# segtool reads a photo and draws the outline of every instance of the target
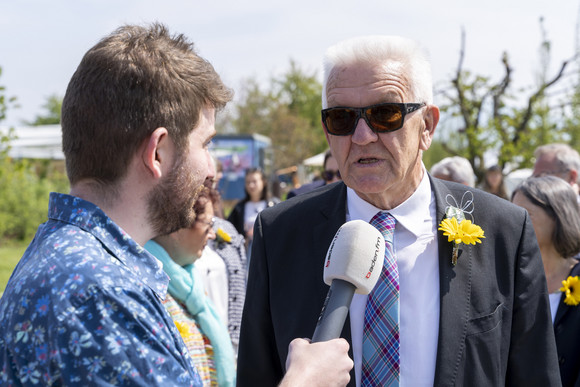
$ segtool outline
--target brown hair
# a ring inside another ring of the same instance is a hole
[[[577,196],[573,189],[565,180],[552,176],[546,176],[542,177],[530,177],[518,185],[512,194],[512,202],[514,197],[517,192],[522,193],[531,203],[541,208],[554,220],[555,224],[552,240],[553,244],[557,251],[562,257],[567,258],[574,256],[580,252],[580,209]]]
[[[196,217],[204,213],[205,213],[205,207],[209,200],[213,205],[220,201],[221,197],[218,191],[213,187],[213,183],[212,179],[206,179],[203,184],[198,193],[197,192],[197,197],[193,207]]]
[[[184,151],[187,137],[197,125],[201,111],[204,107],[223,108],[232,97],[232,92],[223,83],[211,64],[196,54],[193,44],[183,35],[171,36],[165,26],[155,23],[147,27],[129,25],[121,27],[100,41],[86,53],[68,85],[62,107],[63,151],[66,157],[66,169],[71,184],[87,178],[97,182],[114,184],[126,174],[129,162],[141,144],[156,128],[165,127],[178,151]]]
[[[259,174],[261,179],[263,183],[263,188],[261,193],[260,200],[269,200],[268,183],[265,174],[261,168],[257,167],[252,167],[245,170],[245,178],[252,174]],[[251,200],[250,195],[245,185],[244,186],[245,198],[242,200],[246,202]]]

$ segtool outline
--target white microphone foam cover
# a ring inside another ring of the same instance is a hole
[[[381,232],[368,223],[361,220],[353,220],[342,225],[334,236],[327,253],[325,263],[323,276],[326,284],[331,285],[333,279],[340,279],[355,285],[357,294],[369,294],[377,282],[383,266],[385,250],[385,242]]]

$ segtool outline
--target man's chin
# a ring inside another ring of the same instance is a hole
[[[194,224],[195,220],[195,214],[191,205],[188,210],[190,211],[179,214],[174,214],[173,216],[167,212],[163,216],[163,221],[161,222],[157,220],[153,223],[157,225],[155,232],[157,236],[164,235],[168,235],[181,229],[188,228]]]
[[[384,178],[378,178],[377,176],[368,175],[364,176],[359,176],[343,180],[347,186],[351,188],[356,192],[362,194],[369,195],[378,194],[384,192],[389,189],[389,182],[384,180]]]

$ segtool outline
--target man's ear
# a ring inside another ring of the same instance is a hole
[[[161,127],[154,130],[146,140],[145,148],[142,154],[143,163],[147,170],[151,173],[154,178],[160,178],[167,170],[172,161],[171,158],[172,154],[171,150],[172,148],[172,144],[169,138],[167,128]]]
[[[569,184],[576,184],[578,179],[578,171],[577,171],[574,169],[570,169],[569,172]]]
[[[435,129],[438,123],[440,116],[439,108],[434,105],[427,105],[425,108],[426,110],[423,116],[425,127],[421,133],[420,148],[422,151],[426,151],[430,147],[435,131]]]

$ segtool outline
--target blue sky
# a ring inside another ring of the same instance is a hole
[[[452,0],[429,1],[425,0],[319,1],[296,0],[289,2],[224,0],[220,1],[82,0],[0,0],[0,66],[3,70],[0,81],[9,96],[17,96],[21,108],[8,111],[8,117],[1,125],[20,125],[22,120],[30,120],[43,111],[41,107],[50,94],[63,95],[69,80],[84,53],[103,36],[125,23],[164,22],[172,31],[183,33],[194,41],[200,54],[212,62],[227,84],[237,90],[243,78],[254,77],[264,81],[287,70],[291,58],[306,70],[321,73],[321,57],[326,47],[340,40],[360,35],[377,34],[396,34],[419,40],[431,53],[434,82],[439,83],[450,79],[458,62],[461,27],[465,28],[467,41],[464,67],[479,74],[499,79],[502,68],[500,60],[503,51],[509,52],[515,85],[531,85],[538,63],[538,48],[540,41],[539,17],[544,16],[546,29],[552,44],[551,74],[555,73],[562,61],[574,55],[579,0],[490,0],[486,1]]]

